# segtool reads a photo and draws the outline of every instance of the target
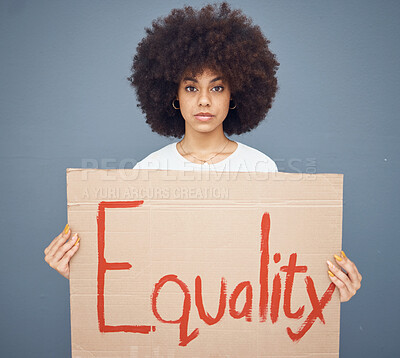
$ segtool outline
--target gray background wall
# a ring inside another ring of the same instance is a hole
[[[68,281],[49,268],[43,260],[43,250],[66,224],[65,168],[83,166],[85,160],[97,161],[100,168],[118,168],[123,161],[130,167],[148,154],[172,141],[152,133],[136,105],[134,93],[126,79],[136,46],[153,19],[183,5],[185,1],[62,1],[58,0],[22,1],[0,0],[0,116],[1,195],[0,222],[1,235],[0,262],[0,348],[2,357],[68,357],[70,353],[69,302]],[[279,74],[280,91],[267,120],[251,133],[233,138],[263,151],[276,161],[281,171],[293,172],[344,173],[344,188],[343,248],[364,276],[362,288],[350,302],[342,304],[340,357],[395,357],[399,351],[399,235],[399,135],[400,25],[400,6],[398,1],[326,1],[254,1],[232,1],[233,8],[241,7],[268,36],[281,64]],[[187,0],[189,4],[199,6],[204,2]]]

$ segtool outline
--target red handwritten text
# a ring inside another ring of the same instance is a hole
[[[184,347],[199,335],[199,327],[188,333],[188,325],[191,306],[191,294],[188,286],[174,274],[166,274],[156,283],[150,298],[153,314],[162,323],[179,325],[179,345]],[[104,257],[105,241],[105,208],[134,208],[142,205],[144,201],[122,201],[108,202],[99,202],[97,219],[98,225],[98,296],[97,303],[98,319],[100,332],[126,332],[148,334],[156,330],[156,326],[146,325],[123,325],[113,326],[105,324],[104,299],[105,274],[107,270],[129,270],[132,266],[126,262],[108,263]],[[244,319],[248,322],[252,322],[253,292],[253,287],[250,281],[239,282],[227,300],[227,280],[222,276],[219,300],[218,311],[214,317],[209,314],[204,306],[202,291],[202,278],[198,275],[195,279],[194,302],[200,318],[208,325],[217,324],[225,314],[226,306],[229,305],[229,315],[235,319]],[[267,321],[268,313],[269,291],[268,287],[270,256],[269,249],[269,237],[271,222],[270,214],[265,212],[261,220],[261,236],[259,285],[260,289],[259,300],[259,318],[261,323]],[[317,318],[325,325],[323,310],[331,299],[336,286],[332,282],[319,299],[311,276],[305,276],[305,282],[307,292],[312,309],[296,332],[287,326],[287,334],[293,342],[299,341],[312,326]],[[304,316],[305,306],[303,305],[292,312],[291,301],[295,274],[305,274],[308,268],[304,265],[297,265],[297,253],[291,253],[288,264],[280,267],[280,271],[286,274],[283,293],[283,313],[288,318],[298,320]],[[159,313],[157,307],[157,299],[163,287],[168,282],[176,284],[182,292],[184,298],[181,317],[174,320],[165,320]],[[279,273],[273,277],[270,311],[271,324],[277,323],[279,316],[279,311],[282,293],[282,281]],[[237,300],[241,294],[245,294],[245,303],[240,310],[237,306]],[[275,264],[280,262],[282,256],[278,253],[274,253],[273,259]]]

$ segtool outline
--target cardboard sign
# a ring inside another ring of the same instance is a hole
[[[343,176],[339,174],[317,174],[206,172],[196,171],[67,169],[68,221],[73,232],[78,232],[81,238],[80,249],[71,261],[70,295],[71,296],[72,357],[339,357],[339,294],[328,277],[326,261],[341,250]]]

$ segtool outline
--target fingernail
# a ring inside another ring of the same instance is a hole
[[[348,258],[347,257],[342,249],[341,253],[344,258]]]
[[[80,240],[80,237],[78,237],[78,238],[74,245],[73,246],[77,245]]]
[[[328,269],[328,274],[332,277],[336,276],[329,270]]]
[[[334,266],[329,260],[325,261],[327,262],[328,266],[333,267]]]
[[[69,224],[67,223],[64,229],[64,233],[67,234],[69,230]]]
[[[335,254],[334,256],[337,261],[342,261],[342,258],[339,256]]]

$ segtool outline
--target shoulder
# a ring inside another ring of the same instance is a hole
[[[167,162],[173,158],[174,154],[174,148],[173,146],[177,143],[171,143],[153,152],[148,155],[143,159],[141,161],[137,162],[133,169],[159,169],[162,162]]]
[[[250,166],[249,170],[259,171],[278,172],[277,164],[268,156],[259,150],[245,144],[237,142],[240,147],[240,159],[245,161]]]

